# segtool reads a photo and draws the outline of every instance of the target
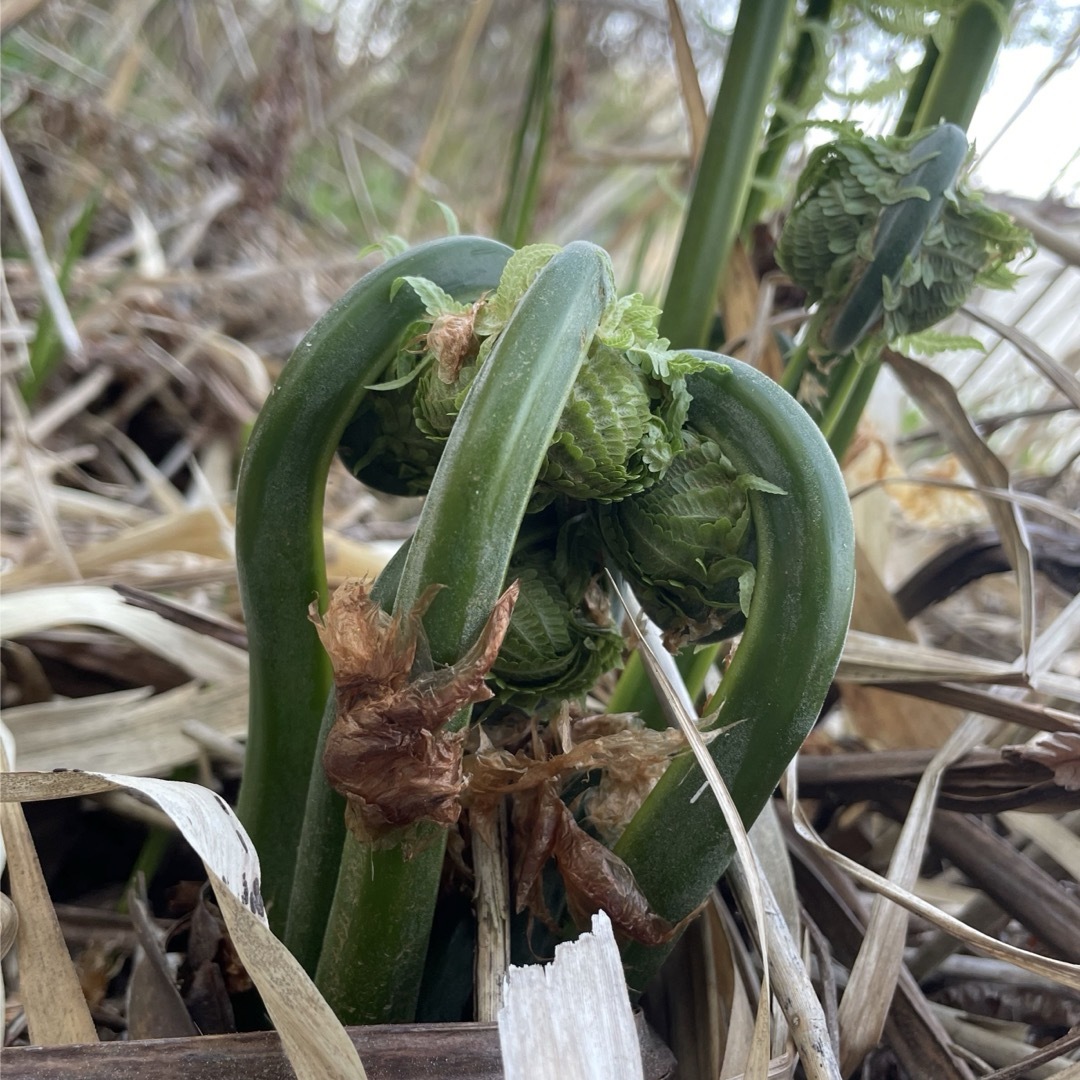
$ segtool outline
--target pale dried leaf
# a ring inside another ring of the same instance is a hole
[[[7,777],[2,794],[5,811],[11,803],[78,796],[119,789],[141,794],[169,815],[202,860],[236,951],[261,995],[299,1080],[366,1080],[366,1073],[346,1032],[297,961],[269,931],[261,894],[259,860],[248,835],[222,798],[209,790],[190,783],[73,770],[59,773],[11,773]]]
[[[908,926],[907,912],[879,896],[874,899],[865,935],[840,1004],[841,1067],[845,1075],[850,1074],[880,1040],[900,974]],[[952,764],[976,746],[987,741],[1002,724],[976,716],[968,719],[949,738],[927,767],[920,780],[889,864],[888,879],[905,890],[911,890],[915,884],[924,855],[933,813],[944,772]]]
[[[145,894],[145,882],[140,874],[138,888],[130,887],[127,897],[127,907],[139,945],[135,952],[127,994],[127,1033],[130,1040],[197,1036],[199,1032],[188,1011],[166,957],[165,934],[154,922]]]
[[[840,682],[839,686],[845,721],[859,738],[869,746],[894,749],[937,747],[964,718],[958,711],[936,703],[928,703],[916,710],[901,696],[878,688]],[[882,580],[863,543],[856,540],[856,588],[850,628],[899,640],[915,642],[916,637],[904,618],[892,594]],[[883,529],[889,517],[878,508],[871,522]],[[862,530],[862,522],[857,521],[857,536]]]
[[[861,885],[886,897],[907,910],[922,917],[948,934],[962,941],[972,949],[989,956],[1012,963],[1036,974],[1042,975],[1072,989],[1080,990],[1080,966],[1033,953],[1008,944],[972,928],[830,847],[818,835],[798,801],[796,774],[793,765],[787,772],[784,788],[789,810],[797,833],[826,859],[842,869]]]
[[[1080,734],[1068,732],[1042,732],[1024,744],[1002,747],[1002,753],[1007,757],[1022,761],[1033,761],[1044,765],[1053,770],[1055,781],[1068,791],[1080,791]]]
[[[1011,829],[1033,842],[1070,874],[1074,881],[1080,882],[1080,838],[1066,824],[1050,815],[1009,811],[999,815],[1005,824]]]
[[[126,530],[111,539],[86,545],[74,553],[76,566],[83,578],[103,574],[121,563],[160,556],[164,553],[180,551],[217,559],[231,559],[231,538],[222,536],[217,513],[208,508],[204,508],[156,517],[145,523]],[[4,574],[0,580],[6,593],[69,580],[62,567],[50,562],[44,562],[17,567]]]
[[[774,1055],[792,1040],[799,1050],[799,1057],[808,1080],[838,1080],[840,1075],[823,1009],[806,967],[803,957],[760,863],[755,863],[754,869],[765,897],[765,914],[771,987],[787,1024],[774,1022],[772,1048]],[[741,907],[747,908],[749,899],[749,883],[740,862],[734,860],[727,873]],[[758,822],[775,812],[769,804]],[[763,832],[751,830],[751,838],[756,842]]]
[[[1016,665],[853,630],[847,635],[836,678],[863,684],[904,682],[946,681],[955,682],[1017,683],[1021,673]]]
[[[901,485],[925,486],[995,498],[1045,515],[1061,522],[1074,529],[1080,529],[1080,514],[1058,504],[1047,498],[1027,492],[1009,490],[929,476],[910,477],[904,476],[882,476],[849,491],[849,497],[853,500],[879,487],[891,487]],[[946,523],[955,526],[955,520]]]
[[[678,0],[667,0],[669,23],[681,93],[689,124],[691,140],[691,162],[697,162],[707,134],[708,124],[708,112],[697,74]]]
[[[21,805],[4,801],[0,806],[0,825],[7,851],[11,897],[18,915],[16,945],[20,963],[20,989],[31,1040],[39,1046],[98,1042],[97,1033],[54,911],[31,835]],[[0,770],[3,774],[3,791],[6,799],[10,781],[7,752],[0,741]]]
[[[83,523],[98,523],[130,527],[145,523],[152,515],[151,511],[111,498],[58,485],[53,487],[52,496],[58,514],[65,520]],[[3,473],[4,499],[9,506],[32,507],[31,482],[24,468],[11,467]]]
[[[72,585],[6,594],[0,598],[0,618],[5,636],[13,638],[61,626],[93,625],[118,633],[175,664],[194,678],[209,682],[235,683],[246,679],[248,662],[246,651],[166,620],[159,614],[129,605],[114,590],[101,586]]]
[[[246,735],[248,715],[248,682],[236,681],[210,688],[190,683],[154,696],[148,687],[74,699],[63,699],[5,709],[0,715],[14,736],[21,765],[28,770],[46,771],[76,762],[90,771],[162,776],[178,766],[190,763],[198,758],[199,743],[183,730],[187,724],[203,725],[219,735],[235,739]]]
[[[946,442],[972,476],[985,487],[1008,489],[1011,484],[1008,469],[984,441],[972,424],[951,383],[941,375],[926,366],[890,350],[884,356],[909,393],[920,405]],[[1004,549],[1015,572],[1019,589],[1021,612],[1021,643],[1026,668],[1035,631],[1034,610],[1034,562],[1023,518],[1016,504],[986,497],[986,507],[998,531]]]
[[[1033,339],[1018,328],[1002,322],[986,312],[965,306],[960,309],[964,314],[993,330],[1007,340],[1060,391],[1065,395],[1075,408],[1080,409],[1080,379],[1064,365],[1057,362]]]

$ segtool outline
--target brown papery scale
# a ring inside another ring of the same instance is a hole
[[[463,365],[477,355],[479,342],[474,333],[474,326],[479,303],[471,305],[467,312],[456,314],[443,314],[436,318],[426,336],[426,347],[435,357],[437,375],[441,382],[448,384],[455,383]]]
[[[516,907],[519,912],[527,907],[555,930],[543,898],[541,873],[548,858],[554,859],[565,887],[568,910],[577,926],[587,926],[592,915],[601,910],[607,912],[617,935],[648,945],[660,945],[670,941],[681,932],[686,921],[673,925],[651,910],[629,867],[605,845],[588,834],[580,827],[552,784],[546,784],[515,804],[515,824],[521,816],[532,828],[517,869]]]
[[[553,931],[559,933],[543,899],[542,874],[547,861],[554,860],[564,884],[569,912],[576,925],[586,927],[592,914],[602,909],[607,912],[618,936],[651,946],[669,942],[682,930],[686,920],[674,926],[652,910],[628,866],[605,844],[585,832],[558,793],[564,778],[599,768],[609,775],[627,768],[642,782],[641,799],[674,754],[686,748],[680,732],[643,730],[615,730],[574,745],[570,751],[540,760],[502,750],[483,751],[469,759],[469,785],[466,799],[475,828],[478,814],[481,826],[497,800],[508,794],[512,797],[516,854],[515,901],[517,912],[527,909]],[[592,725],[597,731],[618,722],[618,717],[605,716]]]
[[[337,713],[323,752],[323,765],[329,784],[347,799],[346,824],[361,841],[385,847],[399,840],[401,831],[423,820],[450,826],[460,815],[459,796],[464,785],[461,760],[464,732],[445,731],[444,726],[459,709],[493,696],[484,681],[506,633],[518,589],[516,582],[503,593],[472,649],[456,664],[433,671],[413,671],[423,631],[420,619],[441,586],[429,587],[405,617],[390,617],[371,599],[366,584],[350,579],[336,590],[323,617],[314,603],[309,612],[333,666]]]

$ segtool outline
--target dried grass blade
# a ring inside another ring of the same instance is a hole
[[[16,803],[3,802],[0,806],[0,827],[8,855],[11,896],[19,917],[16,945],[20,959],[20,989],[32,1042],[42,1046],[98,1042],[98,1036],[55,913],[22,808]],[[0,770],[4,775],[3,789],[8,789],[8,757],[4,745],[5,739],[0,739]]]
[[[783,912],[760,865],[754,863],[766,904],[765,911],[768,961],[770,965],[771,986],[788,1024],[788,1031],[799,1052],[799,1057],[808,1080],[838,1080],[841,1076],[824,1012],[809,977],[801,954],[791,933]],[[735,860],[728,872],[728,877],[744,911],[750,909],[752,886],[740,860]]]
[[[261,994],[298,1080],[366,1080],[366,1074],[351,1040],[300,965],[269,930],[259,888],[260,871],[258,857],[242,826],[224,801],[210,790],[189,783],[78,771],[60,773],[9,773],[2,794],[5,812],[8,804],[121,790],[141,794],[170,816],[203,862],[237,953]]]
[[[1013,700],[981,689],[954,684],[926,682],[912,683],[879,684],[884,688],[906,695],[949,705],[1037,730],[1052,732],[1067,732],[1080,734],[1080,718],[1074,713],[1040,704]]]
[[[0,132],[0,180],[18,230],[26,247],[28,256],[38,277],[44,299],[53,318],[56,329],[68,353],[79,360],[84,357],[83,343],[71,315],[48,256],[42,235],[5,136]]]
[[[41,4],[42,0],[8,0],[0,14],[0,32],[7,31],[32,12]]]
[[[1080,839],[1062,822],[1048,815],[1026,813],[1019,811],[1006,811],[999,816],[1008,827],[1034,843],[1070,874],[1074,881],[1080,882]]]
[[[770,1053],[770,995],[768,941],[763,884],[741,817],[698,729],[695,717],[684,705],[685,687],[681,696],[676,689],[677,683],[670,679],[656,652],[639,625],[640,608],[627,599],[613,581],[627,610],[636,612],[639,617],[631,619],[645,666],[654,687],[658,687],[665,714],[674,716],[695,757],[720,808],[736,850],[735,860],[741,863],[748,892],[748,909],[762,958],[762,978],[750,1055],[746,1064],[746,1075],[753,1080],[760,1080],[768,1076]]]
[[[60,519],[80,523],[89,523],[132,528],[143,523],[153,516],[153,512],[121,501],[92,493],[58,485],[51,488],[48,495]],[[34,475],[29,468],[9,467],[4,472],[2,480],[5,502],[10,506],[21,505],[35,510]],[[62,575],[77,581],[80,577],[77,559],[69,552],[70,566],[61,566]]]
[[[677,0],[667,0],[669,24],[680,88],[690,130],[691,150],[691,162],[697,162],[707,133],[708,125],[708,111],[698,78],[681,11]]]
[[[941,375],[924,365],[891,350],[886,350],[884,356],[905,387],[936,425],[941,435],[971,475],[984,486],[1008,489],[1011,484],[1008,469],[978,434],[951,383]],[[1034,561],[1024,521],[1016,504],[985,497],[984,502],[1001,538],[1002,544],[1016,575],[1020,595],[1021,639],[1025,670],[1030,669],[1030,651],[1035,631]]]
[[[957,1046],[992,1066],[1007,1066],[1020,1063],[1030,1056],[1031,1045],[1006,1034],[1000,1025],[981,1017],[973,1017],[969,1020],[964,1012],[933,1002],[931,1007],[936,1017]],[[1060,1057],[1048,1061],[1042,1066],[1023,1070],[1020,1075],[1032,1080],[1075,1080],[1080,1074],[1080,1065]]]
[[[76,578],[80,575],[74,557],[64,538],[57,513],[56,494],[51,483],[50,468],[41,466],[41,456],[32,445],[27,433],[28,419],[24,402],[10,379],[5,377],[2,381],[3,399],[14,430],[12,442],[20,454],[29,497],[47,546],[65,574]]]
[[[1013,503],[1018,506],[1044,514],[1075,529],[1080,529],[1080,515],[1046,498],[1026,492],[1014,491],[980,485],[923,477],[894,476],[880,478],[851,490],[848,495],[852,500],[876,488],[903,484],[938,488],[973,493]]]
[[[111,539],[87,545],[74,554],[79,573],[84,576],[103,574],[118,563],[150,557],[165,552],[182,551],[211,558],[228,559],[230,555],[229,543],[221,534],[215,514],[208,507],[155,518],[145,523],[128,529]],[[5,593],[65,581],[65,570],[52,563],[39,563],[16,568],[5,573],[0,580]]]
[[[15,737],[21,764],[28,769],[45,771],[78,762],[82,768],[94,771],[143,775],[162,775],[179,766],[197,761],[200,743],[184,731],[187,724],[208,726],[217,736],[233,739],[244,737],[247,729],[248,691],[246,679],[220,686],[204,687],[190,683],[151,697],[149,688],[8,708],[0,715]]]
[[[1023,682],[1023,676],[1017,664],[1009,664],[854,630],[850,630],[847,637],[837,673],[837,679],[860,683],[947,681],[1014,684]]]
[[[174,663],[194,678],[210,682],[235,683],[246,678],[248,662],[246,651],[170,622],[158,614],[128,605],[114,590],[100,586],[62,586],[4,595],[0,600],[0,610],[5,636],[16,637],[65,625],[82,624],[98,626],[120,634]]]
[[[1070,988],[1080,991],[1080,966],[1040,955],[1007,944],[976,930],[833,849],[821,839],[798,803],[797,780],[793,766],[788,771],[784,787],[789,809],[797,834],[826,860],[844,870],[862,886],[889,899],[926,920],[980,953],[1012,963],[1036,974],[1042,975]]]
[[[840,1005],[841,1067],[848,1075],[879,1041],[883,1032],[902,964],[907,932],[907,912],[879,896],[874,900],[865,936]],[[888,879],[908,891],[915,885],[924,854],[934,809],[945,770],[1002,725],[974,716],[956,730],[936,754],[921,777],[889,865]]]
[[[408,185],[404,194],[394,231],[407,237],[413,224],[419,200],[422,178],[427,172],[436,152],[446,133],[466,81],[478,41],[492,9],[493,0],[477,0],[471,6],[451,59],[450,68],[442,87],[437,106],[409,174]]]
[[[964,314],[994,331],[1008,341],[1068,399],[1074,407],[1080,409],[1080,379],[1066,367],[1058,362],[1024,332],[999,320],[985,312],[965,305],[960,309]]]
[[[768,1056],[772,1041],[763,1021],[763,1003],[768,1001],[770,964],[777,998],[787,1019],[806,1072],[812,1080],[835,1080],[839,1073],[825,1016],[797,949],[791,927],[798,924],[797,903],[793,879],[782,883],[781,892],[787,902],[781,907],[743,829],[741,819],[694,722],[694,706],[671,655],[663,647],[660,632],[644,616],[636,598],[620,593],[639,641],[643,662],[666,719],[683,732],[700,762],[703,753],[723,792],[717,798],[736,843],[736,857],[729,871],[743,909],[756,918],[756,935],[765,971],[745,1075],[754,1076],[761,1065],[760,1055]],[[783,865],[776,867],[779,878],[791,877],[790,863],[781,842]],[[768,831],[768,806],[753,828]],[[726,796],[738,828],[734,829],[722,796]],[[751,854],[752,862],[740,851],[740,834]],[[769,1076],[775,1066],[765,1062]],[[710,770],[702,766],[712,785]],[[701,747],[700,755],[695,747],[695,738]],[[762,938],[762,925],[767,936]]]

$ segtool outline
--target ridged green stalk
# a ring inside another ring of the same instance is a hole
[[[403,329],[424,311],[419,300],[407,289],[390,299],[391,285],[399,276],[423,273],[458,298],[471,299],[494,287],[510,251],[501,244],[480,238],[454,237],[414,249],[365,276],[320,319],[295,350],[257,420],[241,468],[238,488],[236,545],[240,590],[250,641],[250,717],[245,772],[237,808],[262,858],[262,888],[272,926],[280,933],[285,924],[319,729],[331,683],[330,666],[306,611],[313,598],[326,599],[322,512],[327,473],[343,430],[366,391],[365,387],[378,379]]]
[[[833,0],[809,0],[803,19],[804,29],[800,32],[779,89],[778,102],[806,114],[814,102],[808,98],[808,89],[818,81],[818,73],[827,61],[821,48],[833,6]],[[769,185],[775,180],[791,143],[793,128],[789,115],[778,107],[770,122],[763,149],[756,166],[754,179],[743,214],[742,225],[744,232],[758,222],[766,205]]]
[[[913,127],[915,131],[944,122],[952,123],[967,131],[1002,43],[1003,29],[1007,24],[1015,0],[969,0],[955,21],[948,43],[935,65]]]
[[[787,23],[794,6],[792,0],[758,0],[741,4],[722,79],[713,111],[664,306],[659,332],[680,347],[698,347],[707,344],[722,276],[743,215],[761,142],[764,120]]]
[[[522,246],[529,240],[540,188],[540,179],[547,147],[554,93],[555,0],[547,0],[545,17],[536,50],[535,60],[514,143],[506,191],[497,231],[500,238],[516,247]]]
[[[912,133],[917,117],[931,80],[933,73],[941,54],[933,37],[927,37],[924,46],[924,56],[912,79],[895,130],[895,135],[903,137]]]
[[[815,721],[835,669],[847,629],[853,596],[853,524],[844,484],[831,451],[805,411],[771,380],[743,364],[712,354],[712,364],[687,380],[693,398],[688,425],[718,444],[739,472],[751,472],[784,490],[785,495],[749,492],[757,545],[757,577],[745,632],[716,694],[705,711],[719,710],[717,725],[722,731],[709,746],[747,826],[755,819]],[[614,849],[628,864],[653,909],[672,923],[683,919],[701,903],[730,860],[733,847],[717,803],[706,789],[700,769],[688,754],[671,765],[628,826]],[[631,945],[623,952],[631,991],[641,991],[668,951]]]
[[[646,726],[655,730],[665,730],[669,725],[651,685],[639,652],[635,651],[630,656],[621,674],[607,706],[608,713],[637,712]],[[677,657],[677,664],[687,690],[692,698],[696,698],[703,688],[709,670],[718,655],[721,644],[682,648]]]
[[[473,383],[447,443],[402,569],[394,610],[407,613],[432,583],[444,586],[424,616],[424,628],[434,662],[453,663],[472,645],[501,593],[517,533],[560,416],[611,294],[610,265],[605,253],[589,243],[573,243],[552,258],[535,279]],[[446,831],[431,828],[426,847],[409,862],[398,848],[378,852],[346,836],[337,888],[317,972],[317,984],[345,1023],[371,1023],[410,1020],[415,1010],[439,880]]]

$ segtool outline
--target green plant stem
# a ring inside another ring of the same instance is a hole
[[[915,131],[932,126],[942,121],[953,123],[967,131],[1001,44],[1003,27],[1007,24],[1014,0],[969,0],[958,16],[945,49],[935,65],[913,126]]]
[[[896,125],[895,134],[903,137],[911,134],[914,129],[915,121],[923,101],[933,73],[941,54],[933,37],[926,37],[923,59],[915,73],[907,93],[901,115]]]
[[[414,1015],[445,850],[446,832],[441,826],[426,824],[419,827],[418,843],[426,846],[411,856],[400,844],[380,851],[347,836],[341,852],[340,871],[327,924],[315,982],[343,1024],[366,1024],[411,1021]]]
[[[554,90],[555,20],[555,0],[547,0],[545,17],[536,52],[535,60],[514,143],[507,186],[497,232],[498,237],[516,248],[528,242],[540,189],[540,179],[548,140]]]
[[[847,410],[853,394],[862,374],[866,369],[859,359],[852,353],[847,355],[837,362],[837,368],[829,382],[829,391],[826,409],[819,423],[823,436],[830,442],[834,431]]]
[[[322,765],[321,750],[336,716],[336,696],[332,691],[327,698],[317,743],[318,753],[313,757],[294,876],[283,937],[284,944],[310,975],[315,975],[338,876],[345,833],[345,799],[328,784]]]
[[[808,88],[817,80],[819,70],[827,60],[822,47],[834,0],[809,0],[803,19],[804,28],[799,34],[779,90],[778,102],[788,107],[788,112],[778,107],[771,119],[763,150],[757,162],[753,185],[749,193],[742,220],[743,233],[758,222],[766,206],[769,185],[776,179],[791,141],[793,132],[789,110],[808,111],[814,102],[806,100]]]
[[[806,329],[802,338],[790,353],[779,384],[789,393],[796,396],[806,370],[810,362],[809,340],[815,332],[815,325],[812,321]]]
[[[424,630],[435,663],[455,663],[475,641],[502,590],[514,542],[557,423],[611,295],[610,263],[600,248],[581,242],[570,244],[544,267],[522,300],[471,387],[448,440],[404,562],[394,604],[395,614],[409,612],[431,584],[444,585],[424,615]],[[439,829],[422,853],[407,863],[399,851],[376,852],[347,835],[339,877],[315,982],[344,1023],[410,1021],[416,1006],[437,893],[445,831]],[[460,725],[469,715],[465,710],[453,723]]]
[[[838,661],[851,610],[854,581],[854,532],[847,495],[835,459],[815,425],[795,400],[768,378],[745,365],[713,355],[717,363],[687,380],[693,397],[688,424],[719,444],[739,472],[752,472],[785,490],[785,496],[750,492],[757,547],[757,581],[743,638],[706,713],[719,709],[720,733],[709,746],[746,825],[751,825],[814,722]],[[625,830],[614,850],[628,863],[652,908],[673,923],[685,918],[702,902],[730,859],[733,848],[720,811],[691,755],[676,758]],[[630,944],[624,952],[628,981],[633,991],[641,991],[668,951]]]
[[[286,366],[257,421],[243,460],[238,486],[236,543],[240,590],[250,641],[250,717],[245,772],[237,808],[262,858],[262,889],[272,926],[279,934],[285,926],[310,777],[320,725],[331,683],[329,663],[306,613],[315,598],[325,603],[326,589],[322,529],[322,510],[327,473],[342,431],[369,385],[378,380],[401,331],[424,310],[412,290],[402,288],[391,302],[391,283],[401,275],[425,275],[459,298],[472,298],[495,286],[510,251],[501,244],[479,238],[453,237],[410,251],[364,277],[307,334]]]
[[[850,444],[874,386],[881,367],[881,359],[877,358],[863,363],[847,398],[842,412],[833,422],[827,432],[823,426],[823,431],[838,462],[843,462],[844,456]]]
[[[646,726],[655,730],[663,730],[668,726],[639,654],[636,649],[630,656],[620,676],[607,706],[608,713],[638,712]],[[705,678],[719,651],[719,643],[698,648],[689,647],[680,652],[676,661],[686,687],[692,698],[696,698],[704,686]]]
[[[51,310],[45,305],[38,318],[34,340],[30,350],[29,367],[22,379],[20,389],[25,401],[32,406],[41,389],[63,354],[63,348]],[[71,230],[61,266],[57,278],[57,283],[61,291],[66,292],[75,266],[86,246],[100,199],[100,192],[96,191],[90,195]]]
[[[707,344],[721,279],[743,215],[762,135],[763,121],[783,40],[786,23],[793,8],[792,0],[749,0],[741,4],[722,80],[713,111],[665,301],[659,332],[681,346],[692,347]]]

